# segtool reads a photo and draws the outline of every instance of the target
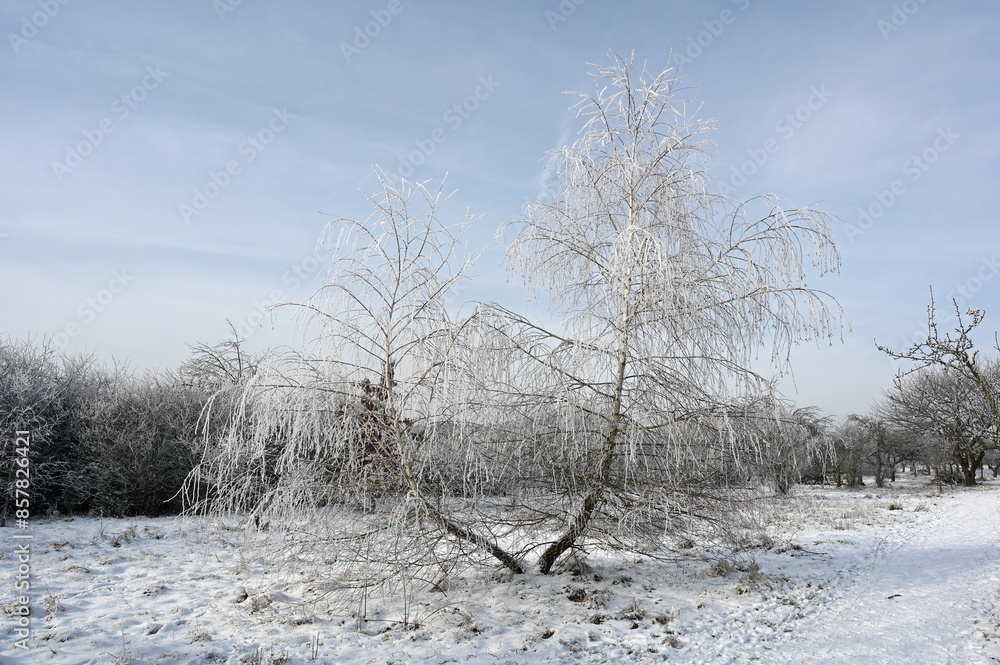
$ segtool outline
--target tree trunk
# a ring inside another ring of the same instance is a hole
[[[564,534],[544,551],[539,561],[539,570],[544,574],[549,574],[554,564],[562,554],[571,548],[586,528],[595,509],[599,502],[601,493],[599,488],[587,496],[580,511]]]
[[[612,464],[620,430],[623,393],[628,359],[626,342],[624,339],[619,353],[613,405],[609,426],[602,452],[602,458],[595,475],[596,486],[586,496],[579,511],[561,537],[547,547],[539,559],[539,572],[548,575],[557,559],[573,546],[578,538],[584,533],[597,507],[600,503],[604,492],[606,478]]]
[[[963,470],[964,482],[965,486],[977,486],[976,473],[976,467],[968,468],[963,467],[962,472]]]
[[[985,452],[970,452],[963,451],[955,455],[963,474],[964,482],[965,486],[977,486],[976,473],[985,456]]]
[[[403,480],[411,493],[425,508],[433,519],[450,535],[473,545],[489,553],[506,568],[516,574],[522,574],[524,570],[519,560],[499,546],[494,539],[463,526],[449,519],[425,494],[413,465],[411,439],[403,420],[398,414],[395,403],[393,387],[395,385],[394,374],[395,363],[387,360],[383,378],[385,411],[389,432],[393,439],[398,457],[397,463]]]
[[[519,560],[499,546],[496,542],[457,524],[436,512],[434,515],[449,533],[458,538],[473,544],[488,552],[506,568],[516,574],[522,574],[524,570]]]

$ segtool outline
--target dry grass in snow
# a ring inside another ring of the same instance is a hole
[[[1000,659],[1000,536],[995,535],[1000,497],[997,486],[951,490],[942,495],[925,484],[907,480],[890,489],[797,488],[794,496],[773,506],[767,534],[746,534],[714,549],[691,549],[670,561],[592,551],[555,576],[468,572],[418,580],[390,605],[356,594],[346,606],[328,591],[336,585],[337,565],[308,563],[281,570],[272,568],[243,534],[200,519],[115,520],[84,518],[40,520],[32,523],[32,635],[28,650],[14,648],[13,632],[5,631],[1,665],[226,663],[260,665],[286,663],[653,663],[945,662],[988,663]],[[2,619],[14,627],[13,575],[17,567],[8,538],[1,565],[6,578]]]

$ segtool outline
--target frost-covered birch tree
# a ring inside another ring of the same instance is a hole
[[[510,314],[509,335],[535,372],[537,400],[576,413],[580,426],[570,435],[554,437],[551,418],[539,423],[533,438],[544,442],[552,456],[574,461],[555,537],[540,545],[539,569],[546,574],[565,553],[596,536],[613,545],[633,542],[635,534],[670,533],[680,519],[700,512],[699,500],[724,496],[722,466],[729,470],[755,462],[754,444],[730,435],[725,406],[730,399],[771,389],[753,367],[760,349],[769,349],[773,371],[785,370],[790,347],[801,340],[831,336],[840,323],[838,305],[824,293],[807,285],[810,266],[820,275],[839,269],[839,254],[821,211],[785,208],[771,195],[740,203],[713,192],[707,166],[709,125],[689,119],[673,69],[652,73],[617,55],[609,66],[598,68],[596,92],[579,94],[578,112],[584,123],[577,141],[555,153],[555,176],[548,193],[529,203],[509,253],[512,267],[564,322],[558,331]]]
[[[322,286],[298,309],[303,348],[260,362],[219,445],[209,449],[193,485],[214,487],[211,502],[213,510],[249,512],[251,524],[292,533],[283,542],[299,541],[304,556],[342,563],[344,581],[364,590],[412,576],[429,566],[439,574],[447,561],[488,557],[515,572],[523,570],[517,557],[505,551],[487,525],[477,521],[470,502],[453,501],[455,497],[476,495],[475,451],[462,450],[462,371],[455,351],[462,330],[449,307],[449,295],[470,264],[462,239],[470,218],[448,225],[439,216],[447,196],[422,184],[393,181],[379,171],[382,189],[367,197],[374,210],[366,220],[334,218],[323,235],[336,257]]]

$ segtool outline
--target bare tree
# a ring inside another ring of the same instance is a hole
[[[842,432],[845,446],[844,451],[844,467],[849,469],[848,478],[860,484],[861,474],[866,464],[872,473],[877,487],[884,487],[886,479],[895,480],[895,468],[898,463],[912,454],[903,444],[905,434],[891,425],[886,413],[883,409],[877,409],[870,415],[849,414]]]
[[[811,262],[822,273],[838,270],[839,255],[820,211],[782,208],[772,195],[737,204],[711,192],[706,166],[708,125],[688,119],[672,69],[653,74],[616,55],[609,66],[598,68],[596,92],[579,94],[578,112],[586,120],[578,140],[555,153],[556,172],[552,196],[530,202],[509,254],[514,270],[563,317],[563,329],[553,330],[512,314],[511,335],[533,371],[536,401],[574,411],[587,427],[562,438],[549,436],[550,425],[535,435],[557,454],[576,460],[560,533],[543,547],[539,565],[546,574],[562,555],[607,523],[634,529],[638,520],[656,529],[670,528],[671,516],[691,512],[676,503],[680,496],[702,496],[718,483],[695,462],[708,455],[704,442],[690,436],[692,429],[709,426],[715,434],[708,447],[729,457],[754,457],[754,441],[744,448],[727,432],[725,403],[733,396],[771,392],[768,383],[751,368],[758,350],[769,345],[775,371],[787,369],[788,351],[798,340],[831,336],[839,323],[839,308],[825,294],[807,287],[807,267]],[[628,538],[621,530],[608,540]]]
[[[50,343],[35,344],[31,341],[17,342],[4,338],[0,340],[0,426],[4,432],[0,450],[0,478],[6,479],[3,494],[3,508],[0,517],[0,526],[5,525],[7,516],[14,506],[16,461],[15,449],[16,443],[15,433],[19,431],[28,432],[32,442],[30,452],[32,465],[31,472],[32,505],[38,510],[44,507],[53,509],[57,496],[62,493],[69,473],[68,459],[62,455],[59,428],[65,418],[63,382],[65,364],[60,367],[60,359]]]
[[[974,486],[976,472],[983,462],[987,452],[999,448],[996,436],[996,423],[984,415],[980,395],[973,384],[962,376],[936,368],[924,368],[919,371],[897,379],[893,389],[887,393],[885,409],[897,420],[905,420],[913,430],[935,435],[939,448],[944,448],[944,460],[950,459],[960,467],[964,484]]]
[[[955,301],[957,325],[953,333],[941,333],[935,316],[935,305],[932,291],[928,314],[928,338],[901,353],[877,344],[879,349],[894,358],[914,362],[916,366],[897,375],[893,389],[885,395],[896,420],[908,420],[912,426],[943,437],[949,444],[951,457],[960,465],[965,485],[976,485],[976,472],[988,451],[1000,449],[1000,359],[981,357],[972,340],[973,331],[983,322],[984,311],[971,309],[963,316]],[[1000,351],[1000,341],[995,347]]]
[[[469,216],[450,226],[441,220],[438,212],[448,197],[421,184],[393,181],[378,171],[382,189],[367,197],[375,211],[365,220],[337,218],[328,225],[323,240],[335,246],[334,259],[324,283],[306,303],[297,305],[303,348],[265,358],[249,381],[221,443],[209,449],[191,485],[206,484],[216,488],[212,502],[214,511],[251,511],[253,524],[286,530],[295,525],[295,539],[313,539],[306,549],[340,561],[352,571],[344,574],[361,590],[398,582],[424,568],[440,569],[448,561],[491,558],[515,573],[523,570],[518,556],[507,551],[483,515],[477,487],[480,452],[470,444],[466,431],[472,428],[460,407],[465,397],[463,360],[456,352],[462,326],[448,308],[450,293],[471,263],[461,244]]]
[[[869,440],[869,431],[857,414],[850,414],[833,433],[833,438],[835,457],[835,465],[834,469],[836,486],[840,487],[844,485],[853,488],[864,484],[863,475],[865,461],[869,454],[870,449]]]
[[[203,343],[191,346],[191,356],[179,366],[178,379],[186,385],[213,392],[228,388],[242,385],[256,370],[258,359],[244,348],[247,341],[238,334],[234,325],[229,321],[230,334],[227,339],[213,345]]]
[[[762,446],[761,469],[764,481],[780,494],[788,494],[794,484],[801,481],[808,468],[818,468],[821,478],[825,477],[826,464],[833,459],[832,442],[827,432],[831,419],[820,415],[820,410],[815,407],[794,407],[775,399],[769,399],[760,404],[757,415],[747,414],[748,424],[758,430]]]

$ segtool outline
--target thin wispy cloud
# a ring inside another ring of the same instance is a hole
[[[66,2],[42,22],[37,1],[17,0],[0,9],[5,40],[0,58],[0,109],[7,157],[0,169],[0,274],[5,284],[1,332],[16,338],[58,335],[117,269],[136,275],[121,295],[67,342],[66,349],[131,359],[136,365],[176,365],[194,342],[216,342],[276,289],[287,299],[304,298],[316,284],[311,277],[288,289],[281,276],[312,254],[327,212],[354,218],[368,215],[360,189],[374,188],[373,163],[421,181],[447,174],[457,217],[468,207],[479,218],[469,240],[488,248],[498,227],[516,218],[523,202],[544,192],[553,174],[545,153],[572,141],[581,124],[565,91],[592,86],[588,64],[606,62],[608,50],[631,52],[654,68],[682,55],[685,95],[704,119],[718,118],[719,177],[741,199],[773,190],[795,205],[818,204],[841,221],[833,223],[844,254],[844,277],[820,285],[838,298],[852,316],[856,336],[850,344],[797,352],[797,399],[840,413],[861,410],[887,386],[894,369],[870,341],[899,346],[921,327],[930,284],[941,297],[964,292],[963,302],[1000,316],[996,276],[982,272],[1000,238],[995,222],[1000,52],[993,37],[1000,21],[993,8],[975,2],[923,3],[902,21],[889,2],[824,5],[717,0],[709,3],[575,3],[571,13],[555,1],[515,7],[500,3],[401,3],[387,20],[387,2],[228,3],[221,12],[211,3]],[[489,251],[463,297],[516,304],[526,297]]]

